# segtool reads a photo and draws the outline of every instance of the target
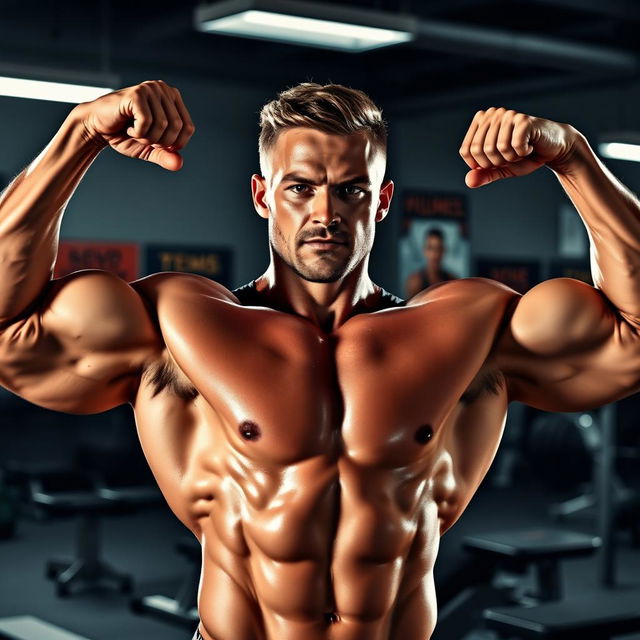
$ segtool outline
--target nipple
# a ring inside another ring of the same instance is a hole
[[[324,615],[325,623],[330,624],[336,623],[340,621],[340,618],[338,614],[332,611],[333,612],[325,612]]]
[[[250,441],[258,440],[261,436],[261,432],[259,426],[255,423],[251,421],[245,420],[240,424],[239,428],[239,432],[243,439]]]
[[[418,443],[422,444],[426,444],[432,439],[433,435],[433,430],[431,426],[427,424],[419,427],[415,433],[415,439]]]

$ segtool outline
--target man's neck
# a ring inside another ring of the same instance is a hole
[[[358,267],[345,277],[335,282],[327,283],[310,282],[291,271],[287,266],[277,266],[272,262],[266,272],[255,281],[256,290],[264,299],[267,306],[297,315],[308,319],[325,332],[330,333],[346,322],[347,319],[369,306],[378,295],[380,290],[371,280],[364,266]]]

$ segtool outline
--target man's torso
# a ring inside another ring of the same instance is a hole
[[[490,281],[472,278],[435,286],[404,307],[357,315],[327,335],[306,319],[264,307],[242,306],[234,295],[204,278],[160,273],[135,285],[154,310],[167,349],[146,368],[133,405],[144,452],[171,509],[203,543],[203,572],[198,603],[204,631],[214,640],[380,639],[424,640],[431,634],[436,614],[432,575],[440,535],[460,516],[492,462],[503,429],[508,399],[504,381],[492,358],[492,348],[516,295]]]

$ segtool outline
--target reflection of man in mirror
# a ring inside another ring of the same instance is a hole
[[[424,234],[423,253],[425,263],[423,267],[409,275],[405,283],[406,297],[411,298],[419,292],[431,285],[440,282],[456,279],[455,275],[443,269],[442,264],[446,248],[443,234],[440,229],[432,227]]]

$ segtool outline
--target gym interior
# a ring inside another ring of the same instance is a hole
[[[258,169],[258,113],[281,90],[301,82],[337,83],[365,90],[382,109],[390,131],[387,173],[397,187],[390,213],[379,225],[369,268],[374,281],[403,298],[409,272],[422,268],[423,240],[434,227],[443,229],[454,277],[491,277],[523,293],[548,277],[590,278],[589,237],[574,208],[549,169],[472,190],[464,186],[466,167],[457,150],[476,110],[500,106],[572,125],[584,134],[609,169],[634,193],[640,188],[640,126],[640,45],[637,39],[640,8],[635,2],[586,0],[352,0],[297,3],[312,17],[408,28],[412,37],[392,45],[351,50],[343,43],[292,42],[277,33],[230,34],[201,30],[204,13],[235,2],[150,2],[52,0],[46,3],[6,0],[0,15],[0,189],[4,187],[42,150],[74,105],[74,97],[22,97],[4,89],[15,78],[117,89],[159,78],[179,89],[198,129],[183,153],[185,167],[172,174],[153,164],[124,159],[107,149],[94,162],[67,207],[61,229],[61,269],[102,268],[136,279],[156,271],[194,271],[236,288],[261,274],[269,260],[265,223],[253,210],[248,179]],[[463,516],[442,538],[435,571],[439,615],[434,640],[557,639],[640,639],[640,399],[633,395],[610,405],[576,413],[551,413],[511,402],[503,437],[493,465]],[[0,640],[187,640],[194,635],[201,556],[198,542],[168,508],[144,459],[130,405],[93,415],[62,414],[42,408],[0,388]],[[625,159],[607,154],[612,142],[629,145]]]

